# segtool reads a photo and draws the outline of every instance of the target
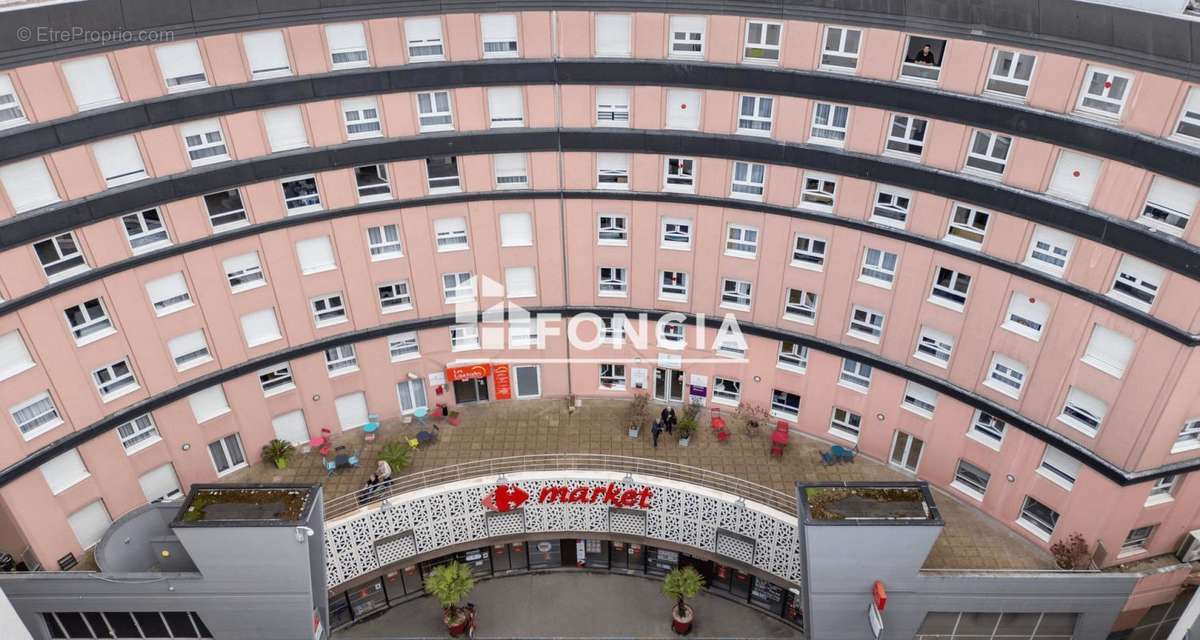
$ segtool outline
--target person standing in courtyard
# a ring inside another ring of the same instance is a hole
[[[658,440],[663,430],[663,424],[661,420],[656,420],[652,427],[652,437],[653,447],[657,448],[658,444]]]
[[[676,412],[672,406],[668,411],[666,430],[668,434],[673,434],[674,429],[677,424],[677,419]]]

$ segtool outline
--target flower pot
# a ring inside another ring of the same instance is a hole
[[[636,426],[631,426],[628,430],[628,434],[630,438],[635,438],[639,437],[640,432],[640,428]]]
[[[682,447],[687,447],[690,443],[690,434],[686,435],[681,435],[678,441],[678,445]]]
[[[684,605],[684,610],[681,616],[678,607],[672,606],[672,628],[675,633],[682,635],[689,634],[692,628],[694,617],[694,611],[690,605]]]
[[[443,611],[443,621],[447,628],[449,634],[453,637],[458,637],[464,634],[467,628],[468,618],[462,611],[457,612],[456,616],[452,617],[448,611]]]
[[[276,467],[281,470],[286,469],[287,465],[287,460],[284,458],[279,458],[274,461]]]

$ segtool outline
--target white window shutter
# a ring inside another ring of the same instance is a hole
[[[156,55],[164,80],[194,76],[205,76],[205,70],[197,43],[194,41],[161,46],[155,49]],[[185,88],[195,88],[208,85],[206,79],[177,86],[168,86],[168,90]]]
[[[62,68],[72,95],[79,112],[123,102],[106,56],[97,56],[90,58],[63,63]]]
[[[500,216],[500,226],[502,246],[530,246],[533,242],[531,217],[529,213],[507,213]]]
[[[168,349],[173,359],[177,359],[181,356],[208,348],[202,329],[176,337],[168,341]]]
[[[1094,328],[1085,352],[1085,358],[1090,359],[1104,366],[1119,377],[1123,374],[1134,353],[1135,347],[1134,340],[1118,332],[1098,324]]]
[[[1160,176],[1155,176],[1148,194],[1147,201],[1166,207],[1190,217],[1200,203],[1200,188]]]
[[[76,449],[72,449],[40,465],[39,469],[45,478],[52,492],[57,495],[63,491],[89,475],[88,471]]]
[[[153,502],[157,500],[171,500],[181,495],[181,489],[175,471],[170,462],[139,476],[139,483],[147,502]]]
[[[439,218],[434,221],[434,225],[435,233],[442,234],[449,233],[466,232],[466,223],[464,218]]]
[[[223,261],[223,268],[227,274],[255,267],[261,267],[258,257],[257,252],[252,252],[235,256],[228,258]]]
[[[1102,166],[1102,162],[1099,158],[1065,150],[1060,153],[1047,191],[1052,194],[1086,205],[1090,203]]]
[[[95,159],[108,186],[114,186],[139,180],[147,177],[140,150],[133,136],[116,137],[93,144],[92,149]]]
[[[38,157],[0,167],[0,180],[16,213],[20,213],[58,202],[60,199],[56,188],[43,159]]]
[[[102,501],[98,500],[91,503],[68,517],[69,523],[81,547],[87,550],[94,546],[101,538],[111,523],[111,519]]]
[[[296,243],[296,250],[303,273],[312,273],[329,269],[336,265],[332,246],[328,236],[321,236],[300,241]]]
[[[667,93],[666,116],[666,127],[672,129],[697,130],[700,125],[700,110],[701,92],[696,90],[678,89],[668,89]]]
[[[526,297],[536,295],[536,273],[534,267],[511,267],[505,269],[505,293],[507,297]]]
[[[34,363],[18,330],[0,336],[0,380],[6,379],[33,366]]]
[[[631,52],[631,20],[629,15],[611,14],[596,14],[595,19],[595,53],[599,56],[629,56]]]
[[[310,437],[303,410],[295,410],[272,419],[272,425],[277,438],[293,444],[309,443]]]
[[[188,401],[197,423],[201,423],[228,412],[230,408],[223,390],[219,384],[202,390],[189,396]]]
[[[431,17],[427,18],[410,18],[404,20],[405,35],[408,43],[412,43],[420,41],[440,40],[442,38],[441,25],[441,20],[437,17]]]
[[[362,49],[366,49],[366,41],[364,29],[361,23],[328,24],[325,28],[329,49],[332,51]]]
[[[523,122],[523,106],[522,93],[520,87],[497,87],[487,89],[489,115],[492,128],[521,126]]]
[[[518,39],[516,17],[511,14],[486,14],[481,17],[481,24],[482,40],[487,41],[514,41]]]
[[[271,149],[274,152],[306,147],[308,143],[302,111],[299,106],[292,106],[266,111],[262,114]]]
[[[257,79],[286,76],[291,74],[289,60],[285,41],[281,31],[268,31],[243,35],[243,41],[252,76]]]
[[[241,316],[240,320],[247,345],[253,347],[282,338],[277,322],[276,316],[273,309],[266,309]]]
[[[173,274],[147,282],[145,286],[148,295],[152,303],[154,303],[176,297],[188,292],[186,281],[181,271]]]
[[[365,393],[359,392],[337,397],[335,401],[335,406],[341,428],[345,430],[352,429],[368,423],[368,412]]]
[[[1068,474],[1077,479],[1081,467],[1081,463],[1077,460],[1057,449],[1047,445],[1043,459],[1043,461]]]

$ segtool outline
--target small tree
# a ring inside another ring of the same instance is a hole
[[[1090,554],[1088,544],[1081,534],[1077,532],[1071,534],[1064,540],[1060,540],[1051,545],[1050,550],[1060,568],[1067,570],[1086,568],[1090,560]]]
[[[630,426],[641,428],[649,418],[649,395],[645,392],[639,392],[634,394],[628,409],[627,419]]]
[[[747,401],[743,401],[738,406],[736,410],[736,414],[749,429],[756,430],[760,425],[769,421],[769,412],[761,406]]]
[[[404,440],[397,440],[386,443],[381,449],[379,455],[379,459],[387,462],[394,474],[398,473],[411,464],[413,454],[413,450],[410,444]]]
[[[436,597],[443,607],[445,621],[447,625],[454,625],[463,621],[465,614],[459,605],[470,594],[474,586],[474,580],[469,566],[457,561],[453,561],[448,564],[436,567],[424,581],[424,589]]]
[[[675,568],[666,575],[662,588],[662,593],[675,602],[675,608],[678,616],[682,618],[687,616],[687,607],[685,600],[696,596],[704,585],[704,581],[701,575],[691,566],[680,568]]]

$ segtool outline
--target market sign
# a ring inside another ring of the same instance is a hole
[[[615,507],[649,509],[654,490],[649,487],[622,489],[611,481],[605,486],[592,487],[587,485],[570,486],[565,484],[548,486],[541,489],[536,499],[538,504],[600,504]],[[481,499],[482,506],[490,511],[505,512],[519,508],[531,498],[528,492],[515,485],[501,484]]]
[[[490,365],[485,363],[472,365],[453,367],[446,368],[446,377],[451,382],[466,381],[488,377],[490,370]]]
[[[506,364],[495,364],[492,369],[495,390],[494,397],[497,400],[508,400],[512,398],[512,392],[510,372],[510,367]]]

